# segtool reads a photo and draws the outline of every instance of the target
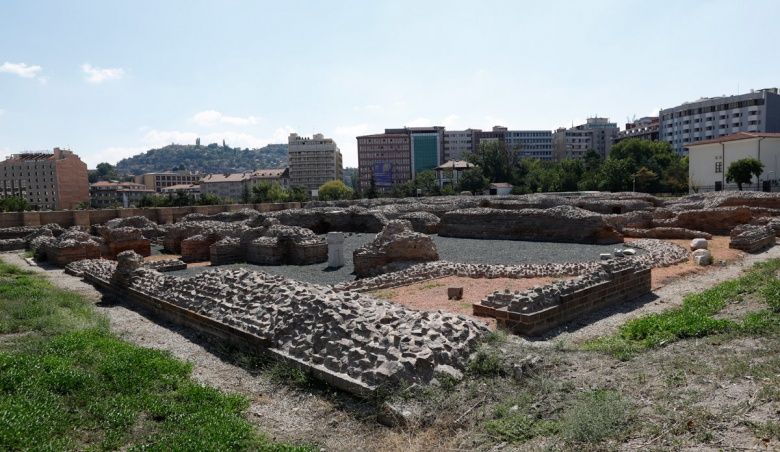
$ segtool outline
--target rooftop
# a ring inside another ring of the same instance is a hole
[[[780,138],[780,133],[763,133],[741,132],[721,137],[704,141],[689,143],[685,144],[685,147],[690,147],[711,144],[720,143],[750,139],[763,138]]]

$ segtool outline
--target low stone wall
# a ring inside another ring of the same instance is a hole
[[[560,282],[522,292],[495,292],[472,307],[474,315],[492,317],[496,319],[498,326],[517,334],[532,336],[540,335],[554,327],[603,308],[635,300],[651,291],[651,275],[650,268],[641,266],[628,259],[601,262],[598,269],[573,280]]]
[[[771,226],[765,225],[757,225],[748,224],[735,227],[730,234],[730,239],[729,248],[738,249],[750,253],[754,253],[762,251],[775,245],[776,241],[776,236],[775,231]]]
[[[335,292],[325,287],[291,281],[281,277],[242,269],[227,270],[221,269],[210,270],[190,278],[179,278],[142,268],[120,271],[119,266],[96,263],[85,267],[85,280],[166,320],[189,327],[220,339],[292,364],[337,387],[362,396],[372,395],[379,387],[403,382],[407,384],[428,382],[438,370],[463,368],[468,357],[487,330],[483,325],[463,316],[439,312],[421,312],[353,292]],[[120,287],[123,280],[127,285]]]
[[[26,245],[26,240],[23,238],[12,238],[10,239],[0,239],[0,251],[10,251],[21,250],[25,249]]]
[[[708,240],[712,240],[712,235],[706,232],[676,227],[657,227],[655,228],[644,229],[638,228],[625,228],[621,231],[625,237],[640,238],[669,239],[686,239],[703,238]]]
[[[162,208],[137,208],[74,210],[52,211],[6,212],[0,214],[0,227],[38,226],[49,223],[55,223],[65,228],[76,226],[88,227],[94,224],[101,224],[115,218],[122,218],[136,216],[142,216],[161,224],[170,224],[192,213],[211,214],[222,212],[227,212],[249,208],[262,212],[272,212],[287,209],[301,208],[301,204],[296,202],[289,203],[233,204],[209,206],[193,206]]]
[[[465,209],[449,212],[443,215],[439,230],[439,236],[451,237],[559,242],[604,244],[621,243],[624,238],[598,214],[571,206],[560,206],[548,209],[503,210],[487,208]]]
[[[653,227],[674,227],[706,232],[712,234],[724,235],[729,233],[736,225],[749,223],[753,217],[750,207],[719,207],[699,210],[686,210],[675,212],[671,218],[659,218],[653,221]]]

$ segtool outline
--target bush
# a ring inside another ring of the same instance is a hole
[[[318,194],[319,199],[323,201],[335,200],[350,199],[352,198],[353,193],[352,189],[348,187],[340,180],[334,180],[325,183],[319,187]]]

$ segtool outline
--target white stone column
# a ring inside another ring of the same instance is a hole
[[[329,232],[326,239],[328,246],[328,268],[339,268],[344,266],[344,253],[343,248],[344,238],[344,234],[340,232]]]

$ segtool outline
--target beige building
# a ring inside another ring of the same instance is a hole
[[[731,163],[739,159],[752,158],[759,160],[764,164],[764,169],[760,178],[754,178],[748,186],[743,185],[743,190],[753,190],[776,191],[780,170],[780,133],[760,133],[741,132],[714,139],[684,144],[688,148],[689,166],[689,186],[691,192],[734,190],[738,188],[736,183],[726,183],[726,173]]]
[[[295,132],[289,135],[288,141],[290,185],[303,187],[309,191],[318,189],[324,183],[333,180],[343,180],[342,156],[338,147],[332,139],[326,138],[321,134],[316,134],[311,138],[298,136]]]
[[[0,197],[17,196],[25,199],[37,210],[73,209],[81,203],[90,201],[90,196],[87,166],[73,151],[55,148],[52,153],[44,152],[28,152],[11,155],[0,163]]]
[[[158,192],[162,192],[162,188],[169,187],[174,185],[189,184],[197,184],[203,175],[199,173],[179,172],[160,172],[158,173],[148,173],[135,176],[135,182],[141,184]]]
[[[290,186],[289,170],[286,167],[281,169],[263,169],[239,173],[221,174],[209,174],[202,178],[200,184],[200,194],[210,194],[240,202],[246,201],[245,194],[249,193],[253,186],[262,182],[276,183],[285,188]]]
[[[91,206],[94,208],[105,208],[121,206],[126,208],[136,206],[144,196],[156,194],[154,190],[147,187],[145,185],[132,182],[118,182],[100,181],[90,185]]]
[[[173,196],[179,193],[183,193],[190,196],[194,197],[195,199],[199,199],[201,194],[200,184],[180,184],[178,185],[174,185],[162,188],[161,193],[166,195]]]

